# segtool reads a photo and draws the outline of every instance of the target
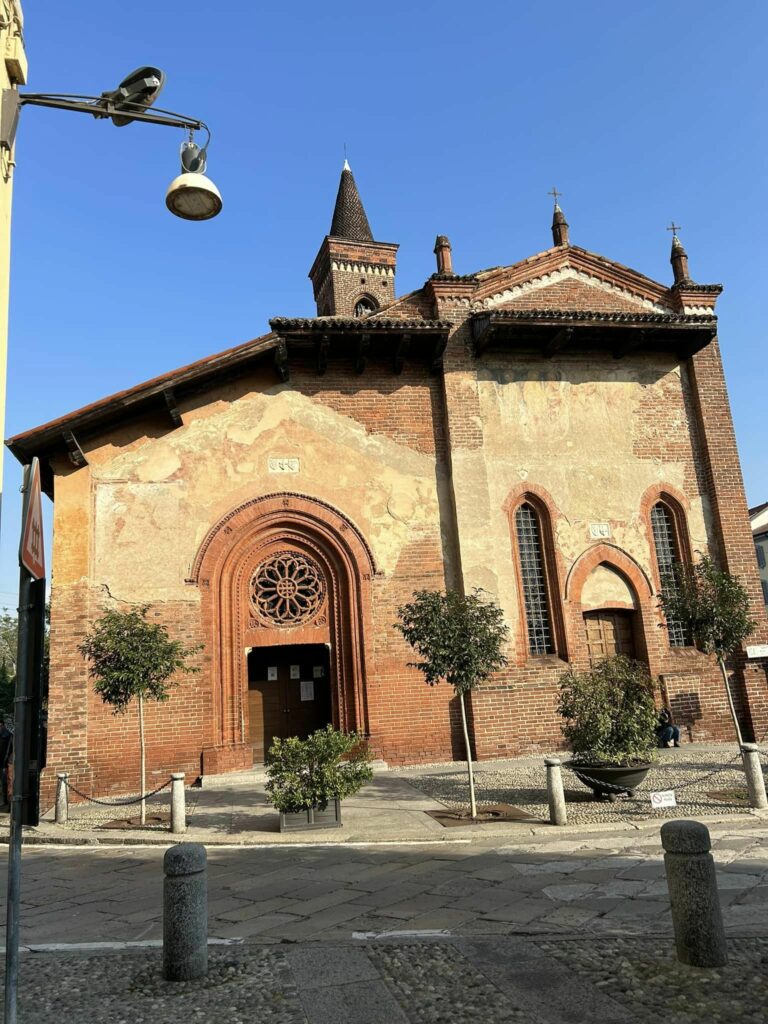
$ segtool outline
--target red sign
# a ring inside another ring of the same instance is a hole
[[[27,475],[22,536],[19,556],[21,565],[36,579],[45,578],[45,561],[39,460],[34,458]]]

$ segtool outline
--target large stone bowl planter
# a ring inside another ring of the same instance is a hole
[[[341,813],[341,801],[337,799],[330,802],[323,811],[316,807],[296,812],[280,812],[280,833],[301,830],[329,828],[338,828],[342,826]]]
[[[566,762],[565,767],[569,768],[583,784],[592,789],[596,800],[608,799],[612,801],[617,799],[619,795],[632,795],[634,791],[644,780],[649,770],[654,766],[650,762],[629,767],[620,767],[600,765],[576,765],[572,762]]]

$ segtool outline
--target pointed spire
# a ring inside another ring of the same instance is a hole
[[[682,284],[691,282],[689,271],[687,254],[677,234],[681,227],[673,222],[667,229],[672,231],[672,241],[670,261],[672,265],[675,284]]]
[[[554,246],[565,246],[569,245],[569,226],[561,209],[558,203],[558,198],[562,195],[554,187],[548,194],[553,196],[554,200],[554,206],[552,228],[553,242]]]
[[[348,161],[345,159],[336,200],[330,232],[331,237],[344,238],[357,241],[373,241],[373,235]]]

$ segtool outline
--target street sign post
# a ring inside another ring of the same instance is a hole
[[[45,601],[45,563],[39,462],[36,457],[24,470],[22,525],[19,554],[20,574],[18,620],[17,672],[14,697],[13,778],[9,848],[5,975],[5,1024],[16,1024],[19,956],[19,928],[22,834],[23,824],[37,824],[39,772],[44,759],[41,741],[42,712],[41,708]]]

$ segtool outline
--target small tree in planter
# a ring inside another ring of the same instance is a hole
[[[694,564],[679,564],[675,566],[674,576],[660,592],[660,605],[667,621],[679,623],[698,649],[704,653],[715,656],[721,672],[731,715],[739,744],[742,738],[729,683],[725,658],[740,649],[757,625],[749,616],[749,597],[740,580],[727,572],[719,569],[707,555]]]
[[[656,729],[658,716],[654,698],[655,686],[645,665],[621,655],[601,659],[592,670],[585,672],[568,671],[560,677],[557,710],[564,720],[562,731],[572,750],[574,763],[593,766],[628,767],[653,761],[657,741]]]
[[[134,698],[138,701],[140,760],[140,793],[145,794],[146,762],[144,727],[144,701],[168,701],[171,687],[176,683],[170,678],[177,672],[191,673],[199,670],[187,664],[187,658],[201,648],[186,647],[179,641],[171,640],[164,624],[147,622],[148,605],[134,607],[129,611],[105,609],[101,618],[97,620],[78,648],[83,657],[89,661],[89,675],[95,680],[94,689],[106,704],[111,706],[114,714],[124,713]],[[141,799],[141,825],[146,823],[146,802]]]
[[[355,733],[343,733],[329,725],[324,729],[318,730],[304,740],[294,737],[285,739],[275,738],[268,752],[266,769],[268,780],[265,787],[272,804],[281,814],[281,828],[284,827],[285,815],[326,810],[330,803],[355,794],[373,776],[368,749],[362,737]],[[304,824],[314,824],[314,814],[310,813]]]
[[[469,596],[453,591],[442,592],[423,590],[415,592],[412,601],[398,609],[398,622],[394,625],[423,660],[409,665],[420,670],[431,687],[443,679],[453,686],[460,705],[467,763],[471,817],[477,817],[472,758],[466,717],[465,694],[476,688],[492,674],[505,666],[508,661],[502,651],[509,633],[501,608],[493,602],[482,600],[482,590],[476,587]]]

